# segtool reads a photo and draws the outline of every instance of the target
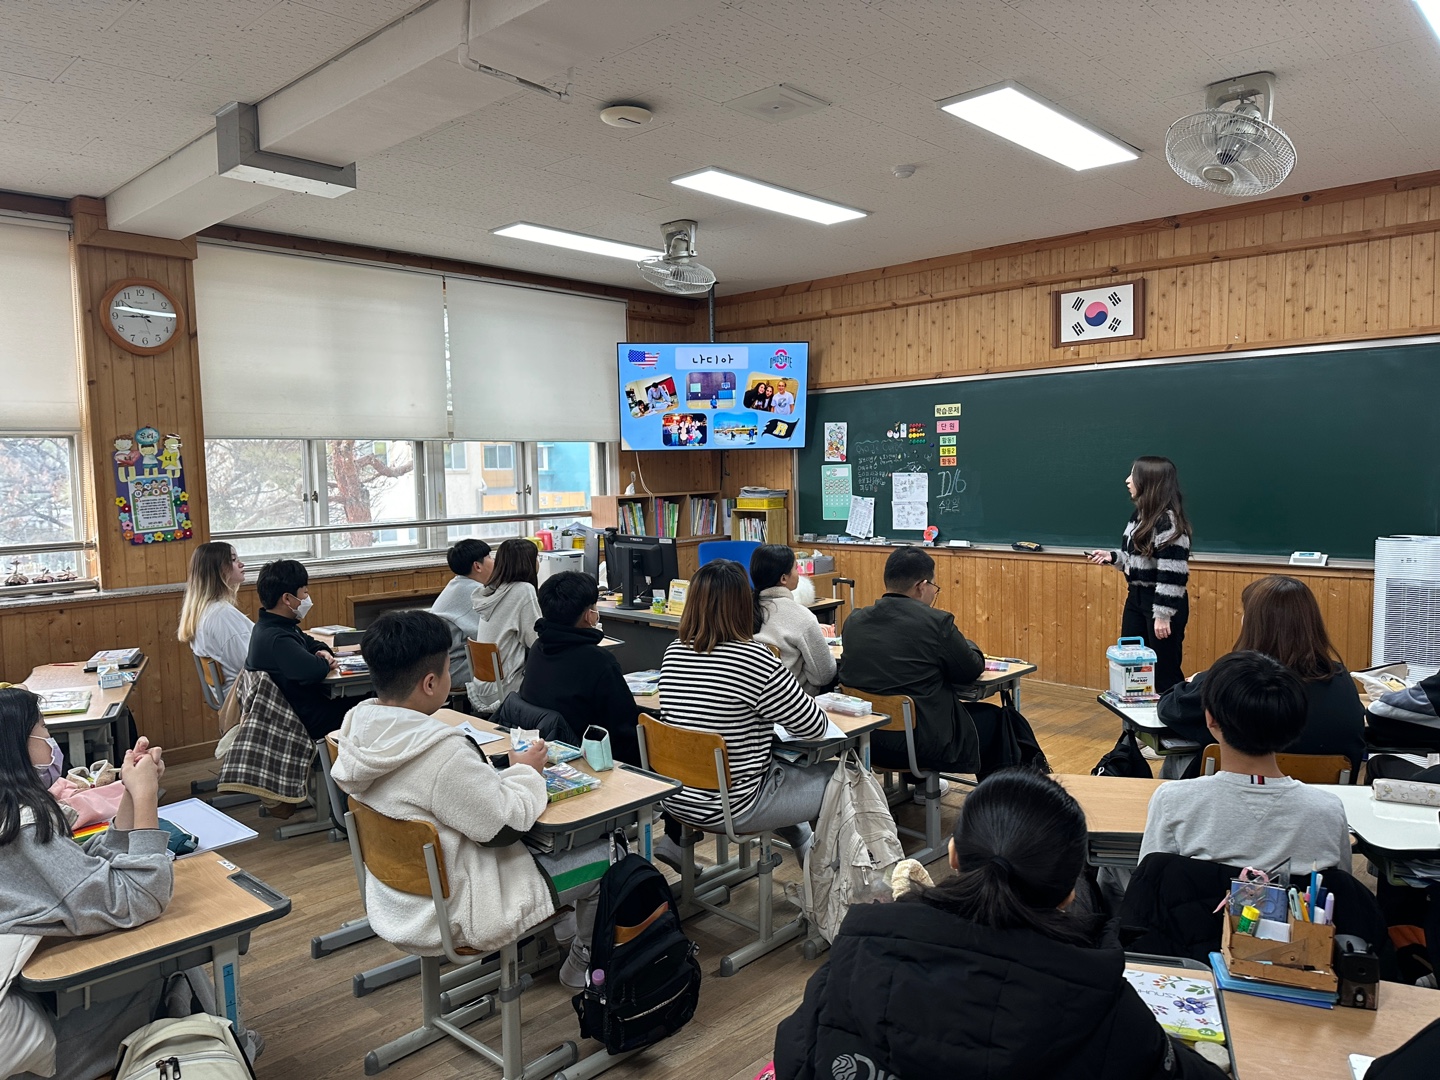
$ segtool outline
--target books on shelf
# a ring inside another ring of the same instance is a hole
[[[84,713],[89,710],[91,698],[90,690],[77,688],[46,691],[39,694],[39,705],[43,716],[51,716]]]
[[[647,535],[645,523],[646,519],[643,501],[638,499],[633,501],[623,501],[618,504],[618,519],[619,529],[622,534],[640,536]]]
[[[766,542],[766,523],[764,518],[750,517],[740,517],[739,522],[739,535],[734,538],[744,541],[757,541],[762,543]]]
[[[690,500],[690,536],[707,536],[716,535],[719,531],[719,503],[716,498],[692,496]]]
[[[656,499],[657,537],[674,537],[678,536],[680,502],[674,499],[661,497]]]
[[[94,672],[102,665],[111,665],[122,668],[128,668],[137,666],[145,656],[140,648],[134,647],[103,650],[98,651],[86,662],[84,670],[88,672]]]

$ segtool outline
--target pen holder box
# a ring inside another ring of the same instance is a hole
[[[1238,917],[1227,913],[1222,933],[1222,953],[1229,971],[1233,974],[1305,989],[1332,992],[1338,990],[1338,979],[1332,968],[1334,941],[1334,927],[1290,919],[1291,942],[1279,942],[1256,938],[1248,934],[1240,934],[1236,928]]]
[[[1121,637],[1116,644],[1106,649],[1109,671],[1109,688],[1111,693],[1121,697],[1155,693],[1155,674],[1156,652],[1144,645],[1144,639]]]

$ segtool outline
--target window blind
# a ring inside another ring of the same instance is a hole
[[[447,433],[443,287],[440,276],[214,245],[202,245],[194,267],[204,423],[207,438],[261,437],[443,439]]]
[[[447,277],[446,296],[449,325],[454,438],[459,439],[509,441],[545,440],[611,442],[619,439],[616,344],[626,340],[626,306],[623,302]]]
[[[73,433],[80,430],[79,381],[74,299],[68,231],[62,226],[2,223],[0,227],[0,282],[4,282],[5,309],[0,336],[0,431],[9,434]]]

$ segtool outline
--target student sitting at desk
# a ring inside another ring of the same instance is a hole
[[[1330,640],[1315,596],[1301,580],[1283,575],[1268,575],[1250,583],[1242,592],[1243,623],[1234,651],[1254,650],[1276,659],[1302,680],[1307,702],[1305,725],[1296,741],[1282,750],[1303,754],[1344,755],[1350,759],[1352,780],[1357,779],[1365,751],[1364,709],[1352,679]],[[1204,745],[1211,742],[1202,701],[1206,673],[1201,672],[1167,690],[1157,705],[1158,718],[1176,735]],[[1162,775],[1168,778],[1199,775],[1199,754],[1190,758],[1174,755],[1167,757]]]
[[[816,739],[826,732],[828,719],[768,648],[753,639],[753,594],[743,566],[730,560],[715,560],[699,568],[692,577],[677,637],[664,651],[659,686],[665,722],[681,728],[720,734],[726,743],[730,776],[730,801],[735,827],[740,833],[771,830],[792,846],[801,864],[813,840],[810,823],[818,816],[826,785],[835,765],[832,760],[803,768],[771,758],[774,725],[779,724],[798,739]],[[666,809],[680,820],[713,830],[724,826],[719,793],[686,787],[665,802]]]
[[[343,698],[331,698],[324,685],[325,678],[336,668],[336,661],[328,646],[298,628],[312,606],[308,588],[308,570],[297,560],[276,560],[263,565],[255,586],[263,608],[251,637],[246,669],[268,673],[300,719],[311,739],[317,740],[339,727],[350,704]]]
[[[570,952],[559,973],[566,987],[584,987],[599,878],[608,866],[608,845],[602,841],[554,854],[532,854],[521,840],[547,807],[544,741],[510,755],[510,766],[496,770],[461,730],[433,718],[449,697],[449,632],[443,621],[427,611],[387,611],[365,633],[361,645],[378,696],[351,709],[337,737],[338,755],[332,774],[338,786],[376,812],[400,820],[430,820],[437,828],[451,890],[447,905],[455,944],[487,953],[517,939],[526,929],[550,917],[560,905],[575,905],[575,921],[556,925],[557,937]],[[415,953],[439,955],[442,945],[431,898],[399,893],[370,876],[366,883],[366,910],[374,931],[385,940]]]
[[[431,606],[431,612],[445,620],[451,631],[450,667],[452,683],[463,686],[472,678],[470,661],[466,641],[476,636],[479,625],[479,616],[475,609],[476,594],[490,579],[496,559],[486,541],[466,537],[453,545],[447,553],[447,564],[454,575]]]
[[[872,606],[855,611],[847,618],[844,629],[845,650],[840,666],[841,684],[875,694],[906,694],[913,697],[917,711],[915,737],[917,763],[922,769],[960,773],[985,772],[1014,761],[998,759],[992,748],[1000,731],[1000,709],[984,702],[962,703],[957,692],[973,684],[985,672],[983,651],[959,632],[952,614],[934,606],[939,593],[933,558],[922,548],[909,546],[896,549],[887,559],[884,572],[885,593]],[[872,752],[877,768],[909,769],[905,733],[878,731],[872,737]]]
[[[1289,861],[1294,872],[1335,867],[1351,869],[1351,844],[1343,805],[1337,797],[1285,776],[1276,764],[1275,753],[1292,744],[1305,726],[1307,702],[1301,679],[1279,661],[1253,651],[1227,653],[1211,667],[1203,684],[1202,699],[1208,731],[1221,748],[1219,773],[1163,784],[1151,797],[1139,859],[1158,851],[1235,866],[1251,866],[1268,870]]]
[[[572,731],[571,742],[577,746],[591,723],[608,730],[614,759],[637,765],[640,759],[636,728],[640,711],[614,653],[599,646],[605,635],[599,628],[598,587],[594,578],[582,572],[567,571],[551,575],[537,590],[542,616],[537,628],[537,644],[529,653],[520,694],[524,702],[563,714]]]
[[[1165,1033],[1124,975],[1125,955],[1119,948],[1097,947],[1099,920],[1083,911],[1075,892],[1085,866],[1086,822],[1082,809],[1061,785],[1027,770],[1005,770],[983,781],[965,800],[948,849],[953,877],[906,894],[898,903],[852,906],[824,964],[808,982],[801,1007],[778,1026],[774,1059],[776,1080],[828,1080],[842,1072],[831,1064],[848,1058],[860,1077],[927,1077],[1152,1080],[1187,1077],[1219,1080],[1224,1074]]]
[[[177,635],[179,640],[189,645],[196,656],[211,658],[219,664],[223,681],[220,695],[223,700],[237,676],[245,667],[254,623],[236,606],[236,597],[243,580],[244,565],[233,546],[224,542],[211,542],[198,546],[191,557],[182,604]]]
[[[785,545],[761,544],[750,556],[750,575],[754,590],[754,639],[777,649],[782,663],[806,692],[813,695],[824,691],[833,684],[838,666],[814,613],[797,600],[794,591],[800,582],[794,551]]]
[[[158,917],[169,903],[174,885],[168,834],[157,826],[158,785],[165,768],[160,750],[141,738],[120,765],[125,794],[110,829],[80,845],[74,842],[58,804],[47,790],[60,773],[60,752],[44,724],[36,696],[21,688],[0,688],[0,1076],[57,1076],[69,1080],[91,1080],[111,1073],[120,1040],[152,1019],[164,989],[161,978],[125,997],[95,1002],[58,1020],[42,1001],[8,986],[44,937],[77,937],[141,925]]]
[[[498,549],[488,585],[475,594],[473,603],[479,619],[475,640],[496,644],[504,678],[497,683],[472,679],[466,688],[471,705],[486,715],[494,711],[508,694],[521,689],[528,652],[537,639],[536,625],[542,616],[537,597],[538,549],[529,539],[517,538],[504,541]]]

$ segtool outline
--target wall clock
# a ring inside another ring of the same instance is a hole
[[[103,329],[110,339],[127,352],[144,356],[153,356],[172,347],[183,329],[183,312],[180,305],[164,286],[154,280],[131,278],[121,280],[110,287],[102,298],[99,312]]]

